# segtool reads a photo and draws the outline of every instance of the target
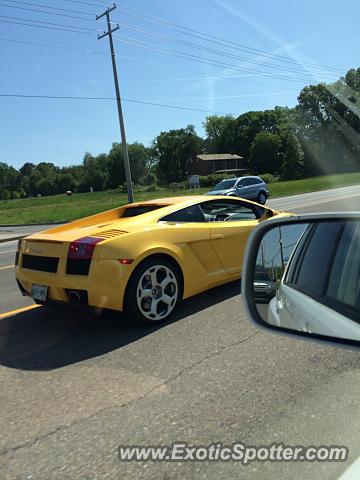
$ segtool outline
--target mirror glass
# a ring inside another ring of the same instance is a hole
[[[260,316],[266,323],[293,330],[307,333],[360,341],[360,220],[332,220],[305,223],[295,222],[272,228],[264,234],[258,249],[253,281],[253,300]]]

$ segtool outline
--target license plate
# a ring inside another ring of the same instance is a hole
[[[41,285],[33,284],[32,287],[31,293],[31,297],[36,300],[43,301],[45,301],[47,297],[47,291],[48,287],[43,285]]]

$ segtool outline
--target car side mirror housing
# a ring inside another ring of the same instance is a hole
[[[243,301],[250,317],[261,328],[320,341],[335,342],[339,344],[360,346],[360,214],[356,213],[303,215],[279,219],[275,218],[261,223],[252,233],[249,238],[244,257],[242,284]]]

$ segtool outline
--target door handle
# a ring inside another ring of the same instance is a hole
[[[211,238],[212,238],[212,240],[220,239],[224,238],[224,235],[219,233],[217,234],[213,234]]]

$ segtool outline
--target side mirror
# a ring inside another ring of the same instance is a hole
[[[263,328],[298,336],[360,346],[360,214],[329,214],[307,215],[279,219],[275,218],[260,224],[252,233],[249,239],[244,257],[242,283],[243,295],[246,308],[251,318]]]

